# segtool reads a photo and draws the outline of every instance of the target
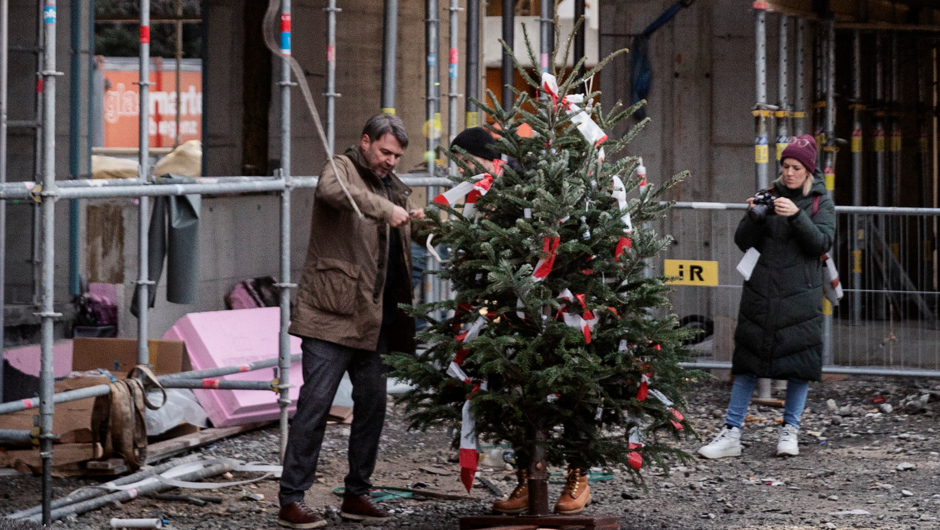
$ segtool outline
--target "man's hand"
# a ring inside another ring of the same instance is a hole
[[[421,209],[415,209],[410,211],[410,215],[412,219],[417,219],[421,220],[425,219],[425,214],[423,210]]]
[[[410,217],[409,213],[405,209],[401,207],[396,205],[393,209],[389,222],[392,227],[398,227],[409,221]]]
[[[754,205],[753,203],[754,199],[754,197],[749,197],[746,202],[747,202],[748,206],[748,210],[752,209]]]

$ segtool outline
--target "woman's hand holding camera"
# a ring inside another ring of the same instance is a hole
[[[784,197],[778,197],[774,202],[774,210],[776,214],[786,217],[791,216],[799,212],[799,209],[791,200]]]

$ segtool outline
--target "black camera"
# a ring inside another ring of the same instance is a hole
[[[766,216],[774,214],[774,202],[778,197],[774,194],[771,188],[766,190],[762,190],[755,194],[753,202],[753,206],[748,212],[750,219],[755,222],[762,222]]]

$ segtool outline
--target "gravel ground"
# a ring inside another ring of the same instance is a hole
[[[752,405],[743,437],[745,452],[740,458],[711,461],[696,459],[685,467],[676,465],[668,476],[654,468],[645,468],[648,490],[636,487],[625,474],[615,471],[613,479],[591,483],[594,502],[585,514],[619,514],[623,529],[670,528],[695,529],[744,528],[812,529],[827,528],[940,529],[940,443],[936,438],[940,413],[940,381],[872,378],[835,381],[813,385],[800,434],[800,456],[787,459],[773,457],[781,409]],[[56,523],[57,527],[80,529],[107,528],[111,517],[165,517],[175,529],[276,528],[277,482],[268,480],[252,485],[196,493],[220,497],[223,503],[200,506],[142,498],[120,505],[110,506]],[[444,431],[406,432],[400,410],[391,404],[374,481],[376,485],[409,486],[421,481],[436,491],[461,494],[454,452],[447,448],[448,436]],[[395,517],[390,523],[372,529],[456,529],[459,516],[488,513],[494,495],[478,483],[467,501],[446,501],[412,498],[384,501]],[[358,529],[362,525],[343,523],[338,519],[339,498],[331,493],[344,477],[348,426],[333,426],[328,430],[321,459],[320,477],[306,498],[309,505],[322,508],[335,527]],[[689,396],[688,416],[705,441],[711,438],[721,425],[731,386],[712,382],[694,385]],[[201,451],[206,455],[274,463],[277,458],[277,428],[270,428],[222,441]],[[39,478],[22,476],[0,478],[0,514],[15,511],[39,503]],[[515,478],[508,469],[482,467],[480,474],[508,494]],[[93,482],[76,479],[54,479],[56,496]],[[691,440],[678,444],[692,454],[701,443]],[[19,528],[0,518],[0,530]],[[261,500],[245,500],[245,494],[263,495]],[[550,496],[557,496],[561,485],[551,485]]]

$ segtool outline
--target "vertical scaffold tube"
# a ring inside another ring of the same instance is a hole
[[[789,17],[782,14],[779,18],[779,46],[778,69],[778,109],[775,114],[777,121],[776,155],[775,160],[780,161],[781,154],[788,142],[788,121],[790,117],[789,90]]]
[[[554,2],[548,1],[542,1],[540,4],[540,70],[543,72],[551,72],[551,58],[553,54],[554,41],[553,20]]]
[[[769,149],[767,120],[771,112],[767,107],[766,28],[766,10],[756,6],[755,11],[755,43],[756,47],[755,60],[755,81],[756,97],[755,116],[757,120],[757,132],[755,144],[756,185],[758,189],[766,189],[769,184],[768,175]]]
[[[7,180],[8,109],[8,83],[9,47],[9,0],[0,0],[0,184],[5,184]],[[0,201],[0,402],[3,402],[3,367],[5,336],[4,330],[5,322],[5,272],[6,240],[6,201]]]
[[[69,145],[69,172],[73,177],[81,172],[81,80],[81,30],[82,26],[81,13],[84,2],[74,1],[70,3],[70,62]],[[80,294],[79,250],[80,211],[80,201],[75,199],[69,201],[68,280],[69,295],[76,296]]]
[[[138,303],[138,330],[137,363],[145,365],[149,363],[149,350],[148,345],[149,323],[148,313],[149,307],[149,292],[154,283],[149,278],[148,262],[149,258],[149,216],[150,198],[141,196],[139,200],[138,219],[138,286],[139,290]],[[139,50],[139,169],[138,178],[142,181],[149,180],[149,87],[150,43],[150,0],[141,0],[140,7]]]
[[[290,321],[290,250],[290,186],[286,185],[281,195],[280,208],[280,268],[279,291],[280,323],[278,341],[278,361],[280,429],[280,458],[283,463],[288,438],[288,417],[290,401],[289,391],[290,381],[290,339],[288,332]],[[280,84],[281,106],[280,124],[281,144],[281,176],[289,185],[291,173],[291,68],[288,58],[291,54],[291,0],[281,0],[281,51],[286,57],[281,59],[281,79]]]
[[[35,118],[38,124],[36,133],[34,137],[34,179],[39,185],[42,180],[43,154],[43,147],[44,135],[42,129],[44,78],[41,72],[45,71],[43,50],[45,39],[44,10],[44,2],[37,2],[37,45],[39,50],[36,54],[36,83]],[[40,203],[34,203],[32,221],[33,226],[32,235],[31,258],[33,281],[32,303],[38,310],[41,306],[41,285],[42,281],[41,260],[42,245],[41,240],[41,207]]]
[[[459,0],[450,0],[449,15],[449,48],[448,71],[448,136],[446,145],[448,146],[457,134],[458,124],[458,100],[461,95],[458,93],[459,45],[459,9]],[[454,177],[457,173],[457,166],[452,160],[449,164],[449,174]]]
[[[853,45],[852,92],[853,128],[851,140],[853,201],[853,206],[862,206],[862,184],[863,136],[861,118],[861,112],[864,107],[861,102],[861,35],[859,30],[854,30],[853,35]],[[864,240],[862,225],[857,214],[852,214],[852,222],[851,279],[853,292],[851,297],[852,325],[861,325],[861,302],[863,250]]]
[[[426,124],[427,140],[425,158],[429,173],[433,176],[437,175],[436,166],[438,140],[440,133],[439,86],[440,88],[438,59],[439,41],[439,5],[438,0],[426,0],[426,19],[425,30],[427,67],[426,72]],[[426,284],[426,296],[425,301],[429,303],[441,300],[441,283],[439,278],[434,272],[440,269],[438,264],[430,253],[428,253],[426,270],[430,272]],[[438,194],[437,186],[430,186],[427,191],[428,198],[432,198]]]
[[[899,117],[900,106],[899,75],[898,33],[891,32],[891,38],[889,119],[890,127],[890,136],[888,144],[890,171],[887,181],[888,185],[888,196],[887,200],[889,206],[900,206],[901,153],[902,143],[902,134]],[[899,220],[893,217],[889,221],[890,229],[888,233],[889,241],[889,246],[895,258],[900,260],[900,227]],[[899,306],[898,310],[904,311]]]
[[[43,8],[44,43],[43,50],[43,130],[41,224],[42,247],[41,262],[42,275],[41,338],[40,393],[40,453],[42,464],[42,522],[46,525],[51,524],[51,475],[53,444],[54,381],[53,342],[54,320],[59,316],[54,311],[54,281],[55,261],[54,250],[55,206],[55,119],[56,69],[56,0],[45,0]]]
[[[822,31],[818,25],[815,32],[814,47],[814,76],[813,133],[819,148],[819,154],[822,155],[822,148],[825,144],[824,131],[824,107],[825,103],[824,98],[824,88],[826,84],[825,53],[825,39]],[[820,156],[818,165],[822,164],[822,157]]]
[[[381,113],[396,114],[396,84],[397,62],[398,20],[398,0],[384,0],[383,49],[381,103]]]
[[[883,37],[880,32],[875,35],[875,103],[878,110],[875,113],[875,127],[873,133],[873,150],[875,154],[876,189],[876,206],[885,206],[884,161],[885,141],[884,118],[884,64]],[[884,229],[883,225],[879,228]]]
[[[825,184],[829,198],[834,200],[836,151],[835,140],[835,67],[835,23],[834,18],[829,18],[826,24],[826,55],[825,59],[826,79],[825,94],[826,98],[825,117],[825,128],[826,144],[824,172]],[[824,298],[823,303],[824,322],[823,329],[824,348],[823,353],[823,366],[833,365],[832,331],[833,327],[833,308],[829,300]]]
[[[806,102],[805,93],[805,20],[802,18],[798,18],[796,26],[795,37],[796,72],[795,79],[795,90],[793,120],[794,135],[799,136],[805,133]]]
[[[511,88],[514,84],[514,67],[512,58],[505,49],[502,52],[501,69],[502,67],[501,78],[502,89],[501,96],[501,104],[503,109],[507,111],[513,107],[514,101],[514,97]],[[502,39],[509,48],[514,50],[514,8],[515,2],[512,0],[502,0]]]
[[[481,96],[479,88],[480,82],[480,68],[479,63],[480,57],[480,0],[468,0],[467,4],[466,31],[466,77],[465,82],[466,86],[465,93],[465,127],[476,127],[480,125],[479,116],[480,112],[473,99],[480,100]]]
[[[341,95],[336,92],[336,12],[342,11],[336,7],[336,0],[329,0],[327,10],[327,68],[326,91],[325,95],[326,101],[326,135],[330,155],[335,154],[335,130],[336,126],[335,99]],[[391,51],[393,59],[392,70],[392,107],[394,107],[394,61],[395,47],[393,46]],[[383,99],[384,97],[384,69],[385,65],[383,60]],[[397,41],[397,25],[394,30]],[[287,30],[288,36],[291,30],[288,25]],[[285,68],[290,70],[285,60]],[[287,82],[290,78],[288,73]]]
[[[585,23],[581,25],[575,35],[574,44],[574,64],[577,64],[579,60],[585,56],[585,30],[586,20]],[[585,16],[585,0],[575,0],[574,5],[574,22],[576,23]],[[585,71],[583,65],[577,75],[582,75]]]
[[[931,207],[933,198],[933,189],[930,168],[930,155],[929,126],[932,109],[928,105],[928,65],[927,61],[930,56],[930,48],[924,40],[920,40],[917,44],[918,105],[921,118],[920,133],[918,142],[919,158],[919,176],[921,180],[921,207]],[[934,290],[933,271],[933,248],[934,234],[929,221],[924,223],[921,232],[921,242],[923,250],[920,257],[921,263],[920,290]]]

